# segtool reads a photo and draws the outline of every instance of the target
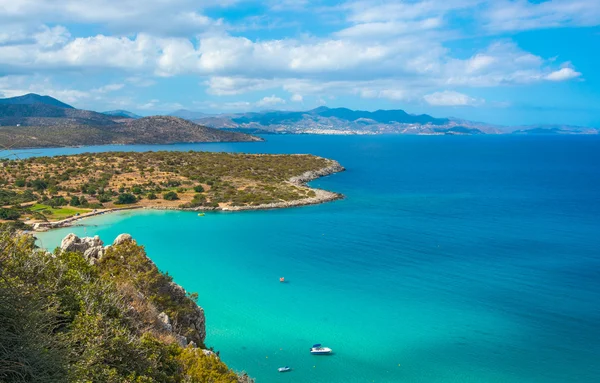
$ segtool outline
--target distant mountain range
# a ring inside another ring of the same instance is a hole
[[[246,134],[209,128],[177,117],[165,116],[154,116],[141,118],[123,117],[130,114],[126,111],[119,111],[115,115],[77,109],[50,97],[30,94],[24,96],[0,100],[0,145],[5,148],[78,146],[116,144],[168,144],[186,142],[222,142],[245,141],[261,141],[262,139]]]
[[[218,133],[271,134],[407,134],[430,135],[519,134],[600,134],[600,129],[579,126],[559,125],[501,126],[454,118],[437,118],[426,114],[414,115],[401,110],[378,110],[373,112],[338,108],[321,107],[306,111],[270,111],[228,114],[209,114],[181,109],[173,112],[168,116],[143,117],[125,110],[115,110],[102,113],[77,109],[51,97],[32,94],[0,100],[0,126],[57,127],[77,126],[80,133],[85,126],[118,135],[111,138],[121,143],[158,143],[211,141],[216,140],[230,141],[235,140],[250,141],[256,139],[249,136],[218,136]],[[199,131],[199,126],[217,129],[216,133],[212,130],[195,134],[193,130]],[[139,137],[124,137],[123,134],[134,134]],[[142,121],[137,125],[133,121]],[[126,133],[124,127],[130,127]]]
[[[114,110],[110,111],[106,111],[101,113],[103,114],[115,117],[130,118],[135,119],[142,118],[142,116],[136,114],[125,110]]]
[[[378,110],[374,112],[354,110],[343,108],[334,108],[321,107],[304,112],[282,111],[268,111],[256,113],[222,114],[192,119],[197,123],[215,128],[255,134],[279,133],[296,134],[415,134],[428,135],[451,134],[460,135],[471,134],[506,134],[510,133],[527,134],[596,134],[600,133],[599,129],[562,125],[538,125],[515,127],[501,126],[452,118],[436,118],[426,114],[416,115],[409,114],[402,110]]]

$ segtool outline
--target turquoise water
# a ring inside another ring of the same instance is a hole
[[[280,153],[313,153],[338,160],[348,171],[315,181],[312,185],[344,193],[347,199],[317,206],[272,211],[198,214],[182,212],[128,212],[85,219],[85,226],[62,229],[39,235],[43,245],[54,248],[67,233],[99,235],[107,242],[126,231],[145,246],[150,257],[189,291],[198,291],[207,317],[207,344],[221,351],[221,358],[236,370],[244,370],[261,382],[478,382],[597,382],[600,375],[600,172],[600,140],[596,137],[429,137],[381,136],[369,137],[269,136],[266,143],[189,145],[38,150],[30,154],[53,154],[91,150],[215,150]],[[334,348],[335,355],[317,357],[307,353],[314,342]],[[288,364],[295,370],[282,375],[275,369]],[[289,283],[278,283],[282,275]]]

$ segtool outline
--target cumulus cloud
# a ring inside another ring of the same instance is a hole
[[[436,106],[471,106],[476,105],[482,103],[482,101],[476,99],[468,96],[468,95],[454,91],[444,91],[440,92],[436,92],[431,94],[428,94],[423,97],[426,102],[431,105]]]
[[[567,67],[565,67],[559,70],[555,71],[554,71],[545,76],[545,79],[558,82],[573,79],[581,76],[581,73],[576,71],[571,68]]]
[[[281,98],[277,97],[274,95],[270,96],[268,96],[263,98],[256,103],[256,106],[261,107],[270,107],[283,104],[287,103]]]
[[[489,7],[483,14],[487,29],[495,31],[514,31],[571,26],[595,26],[600,24],[600,2],[592,0],[554,0],[534,3],[524,0],[495,0],[489,3]]]
[[[472,105],[478,102],[452,89],[522,85],[546,81],[567,81],[583,76],[573,68],[524,50],[508,39],[494,41],[494,35],[516,30],[568,26],[599,25],[600,7],[597,1],[573,0],[556,0],[534,3],[523,0],[418,0],[410,1],[384,0],[358,0],[321,8],[318,13],[329,16],[337,30],[322,34],[282,35],[275,39],[250,39],[226,21],[207,16],[206,8],[235,4],[236,0],[217,3],[206,0],[124,0],[120,2],[66,0],[59,2],[36,0],[0,0],[0,21],[5,27],[0,34],[0,73],[41,73],[48,76],[65,71],[102,73],[118,76],[104,91],[118,92],[117,85],[153,86],[159,77],[194,76],[208,94],[216,96],[236,96],[247,93],[281,90],[291,94],[290,102],[302,102],[304,96],[326,96],[349,95],[398,101],[455,102],[447,105]],[[484,31],[494,42],[486,46],[476,46],[471,57],[458,56],[445,42],[468,31]],[[81,35],[83,28],[67,28],[73,22],[92,25],[101,34]],[[266,99],[243,104],[249,107],[268,106]],[[84,93],[99,97],[102,92],[90,85]],[[273,6],[269,11],[281,16],[287,9]],[[140,104],[147,108],[157,108],[161,101]],[[310,2],[295,3],[302,8],[311,8]],[[266,23],[274,20],[266,13]]]

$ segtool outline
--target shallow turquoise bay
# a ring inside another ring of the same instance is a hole
[[[428,382],[597,382],[600,374],[600,147],[598,137],[547,137],[268,136],[265,143],[82,148],[37,150],[25,155],[62,154],[94,150],[202,150],[282,153],[312,153],[338,160],[348,171],[315,181],[312,185],[346,194],[346,200],[315,206],[281,210],[233,213],[208,213],[203,218],[188,212],[139,211],[105,215],[82,221],[83,225],[39,234],[41,245],[54,248],[66,234],[100,235],[106,243],[125,231],[146,247],[149,256],[189,291],[196,291],[207,318],[207,344],[218,350],[225,363],[237,370],[244,370],[261,382]],[[335,355],[317,357],[307,352],[314,342],[334,348]],[[281,375],[276,370],[287,364],[295,370]],[[278,283],[282,275],[289,283]]]

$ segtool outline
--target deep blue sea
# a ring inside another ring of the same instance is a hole
[[[22,156],[105,150],[199,150],[274,153],[310,153],[338,160],[348,171],[317,180],[311,185],[345,194],[346,199],[317,206],[257,212],[195,214],[187,212],[138,211],[101,216],[83,221],[84,226],[62,229],[39,235],[42,245],[53,248],[68,232],[101,236],[107,243],[125,231],[146,247],[149,256],[189,291],[196,291],[207,318],[207,344],[216,348],[229,367],[246,371],[259,382],[328,383],[380,382],[432,383],[600,382],[600,136],[306,136],[268,136],[265,143],[103,147],[22,151]],[[311,356],[308,350],[314,342],[334,348],[333,356]],[[293,372],[278,374],[277,367],[291,365]],[[289,283],[278,283],[282,275]]]

